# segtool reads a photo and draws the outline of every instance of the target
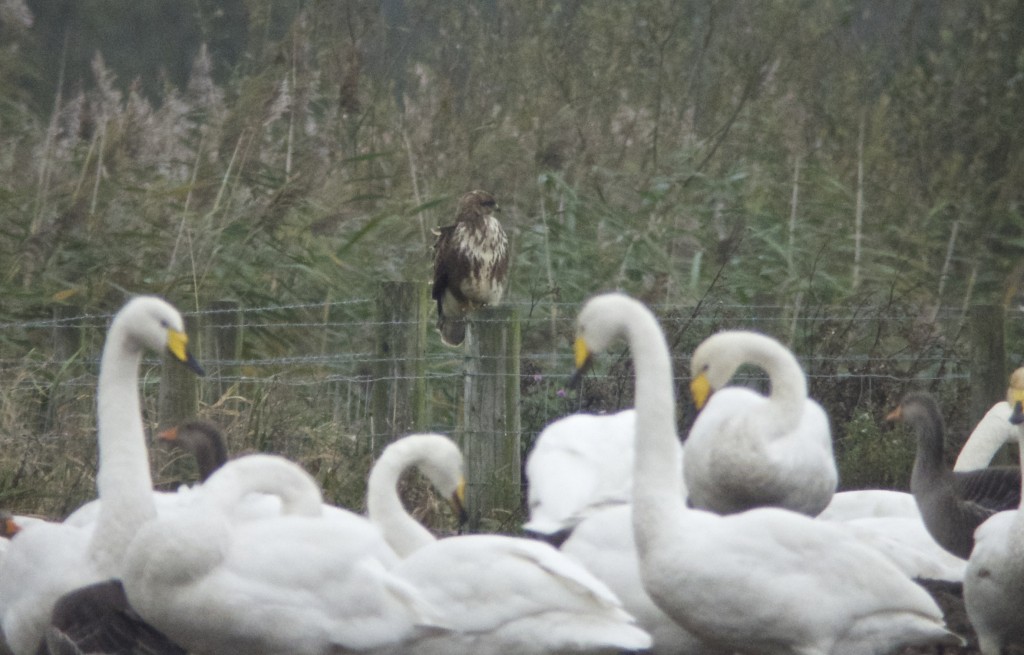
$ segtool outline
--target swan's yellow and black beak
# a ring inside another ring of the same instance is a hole
[[[167,346],[168,350],[174,358],[183,363],[191,370],[199,376],[205,375],[205,372],[189,351],[187,346],[188,342],[188,336],[183,332],[171,329],[168,329]]]
[[[588,347],[583,337],[577,337],[574,343],[574,357],[576,370],[569,382],[569,387],[574,389],[578,387],[583,377],[589,370],[593,364],[593,354]]]
[[[469,518],[468,512],[466,508],[465,492],[466,486],[465,478],[461,479],[449,501],[453,511],[458,519],[458,523],[460,528],[468,522]]]
[[[707,402],[713,392],[711,385],[705,373],[702,372],[691,380],[690,387],[691,396],[697,411],[701,410]]]
[[[1009,420],[1011,424],[1016,425],[1024,424],[1024,398],[1016,398],[1012,404],[1012,412]],[[1024,394],[1024,392],[1020,393]]]

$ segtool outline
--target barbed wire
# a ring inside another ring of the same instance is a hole
[[[228,314],[241,317],[237,326],[207,323],[207,329],[239,327],[244,330],[280,331],[281,341],[295,337],[289,345],[296,351],[282,355],[222,358],[203,354],[202,365],[215,372],[218,384],[272,384],[295,387],[327,383],[371,383],[382,379],[374,369],[392,360],[372,350],[371,336],[384,326],[407,327],[418,325],[418,320],[337,320],[327,316],[332,308],[367,307],[378,301],[369,297],[354,299],[255,306],[214,307],[184,312],[186,316],[196,318]],[[942,307],[931,309],[927,320],[896,306],[815,306],[812,312],[796,316],[786,315],[793,308],[776,304],[722,304],[706,304],[695,317],[693,305],[652,305],[668,331],[679,325],[729,324],[736,325],[781,323],[792,333],[792,325],[815,325],[827,322],[894,323],[918,320],[931,325],[934,330],[964,318],[964,308]],[[960,381],[968,378],[955,353],[945,346],[912,352],[898,348],[884,354],[861,352],[850,346],[845,353],[796,353],[812,380]],[[5,383],[20,389],[40,384],[38,376],[61,377],[61,384],[71,387],[92,385],[99,362],[99,347],[86,355],[84,346],[78,349],[76,364],[90,371],[87,376],[63,375],[60,368],[68,362],[56,356],[48,357],[41,338],[20,347],[18,340],[4,338],[13,332],[105,329],[113,313],[84,313],[74,316],[0,322],[0,367],[9,370],[21,367],[23,374]],[[579,303],[547,301],[508,303],[518,314],[523,329],[555,328],[566,333],[565,343],[553,343],[550,351],[531,349],[520,353],[521,378],[528,380],[534,375],[570,375],[573,360],[568,340]],[[406,379],[389,375],[386,379],[458,380],[465,377],[465,352],[429,343],[427,351],[410,360],[423,371]],[[338,345],[340,352],[328,352],[330,332],[351,332],[361,331],[353,344]],[[275,315],[311,310],[324,313],[325,320],[274,320]],[[504,321],[508,319],[480,316],[478,322]],[[160,360],[147,357],[146,366],[156,366]],[[764,378],[747,374],[740,379],[758,381]],[[913,368],[915,372],[902,374],[898,369]],[[310,366],[324,370],[310,373]]]
[[[864,312],[851,312],[849,304],[839,305],[815,305],[812,312],[797,312],[796,321],[803,323],[815,323],[837,321],[854,321],[905,320],[913,318],[924,318],[920,312],[901,310],[890,304],[883,309],[866,306]],[[221,307],[182,311],[182,316],[199,318],[203,316],[265,314],[301,310],[324,310],[336,307],[370,305],[378,301],[372,298],[353,299],[254,306]],[[788,322],[794,320],[792,305],[764,304],[709,303],[701,306],[702,313],[686,319],[709,322],[717,320],[716,311],[743,311],[754,314],[747,319],[765,322]],[[0,321],[0,330],[44,329],[67,326],[105,328],[115,312],[85,313],[70,316]],[[536,309],[559,310],[557,320],[572,323],[581,303],[572,302],[547,301],[542,303],[519,301],[505,303],[506,307],[531,310],[520,314],[520,321],[550,321],[550,316],[532,317]],[[375,326],[390,324],[407,324],[415,321],[391,321],[385,322],[369,320],[335,321],[328,318],[323,321],[246,323],[246,326],[274,327]],[[929,322],[964,318],[964,308],[943,306],[930,310]],[[659,315],[676,313],[685,314],[694,310],[696,305],[652,304],[650,309]],[[1007,311],[1020,314],[1022,308],[1015,308]],[[503,319],[479,318],[480,322]]]

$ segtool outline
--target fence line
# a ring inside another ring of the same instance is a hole
[[[422,379],[428,383],[430,408],[431,426],[449,431],[455,428],[455,411],[440,406],[456,406],[466,372],[465,352],[441,346],[434,331],[432,302],[426,319],[381,321],[373,313],[376,298],[352,299],[246,307],[235,304],[183,312],[190,324],[210,326],[209,319],[236,316],[242,336],[239,351],[209,353],[203,328],[191,330],[202,365],[217,372],[218,384],[233,386],[236,393],[247,393],[246,387],[299,390],[322,384],[372,385],[386,379],[399,380]],[[689,351],[708,333],[727,327],[755,328],[793,340],[794,351],[807,372],[813,391],[849,384],[884,384],[889,389],[912,384],[956,387],[958,396],[972,376],[970,329],[962,307],[944,307],[916,313],[893,306],[818,306],[793,318],[792,308],[773,304],[706,304],[702,306],[652,305],[673,342],[677,385],[685,383]],[[60,318],[0,321],[0,387],[13,394],[39,390],[55,380],[70,390],[93,385],[104,331],[112,314],[80,311],[63,306]],[[542,420],[551,420],[571,408],[569,400],[556,395],[572,372],[571,339],[578,303],[545,301],[509,303],[523,325],[520,382],[524,389],[523,404],[540,403],[538,415],[524,424],[524,433],[535,433]],[[426,344],[414,357],[420,372],[380,376],[374,369],[387,360],[375,351],[374,335],[386,327],[415,327],[421,320],[427,321]],[[594,388],[629,369],[611,356],[592,380]],[[998,363],[997,369],[1014,367],[1022,355],[1012,350],[1021,339],[1007,338],[1006,364]],[[612,410],[607,396],[578,404],[586,409]],[[73,335],[71,348],[56,348],[56,330]],[[763,376],[746,371],[740,381],[763,385]],[[1020,329],[1019,321],[1007,321],[1008,329]],[[1003,312],[1004,317],[1019,317],[1020,311]],[[153,358],[146,358],[145,366],[155,366]],[[628,388],[619,399],[629,401]],[[314,311],[320,320],[303,315]],[[538,398],[538,389],[551,398]],[[204,397],[207,406],[217,399]],[[475,375],[493,375],[482,369]],[[483,315],[481,323],[494,320]]]
[[[267,450],[318,463],[325,458],[315,445],[325,441],[358,453],[368,438],[374,451],[397,433],[417,429],[457,435],[466,428],[466,390],[503,382],[501,394],[518,393],[508,407],[515,406],[515,426],[473,425],[470,432],[497,445],[522,440],[522,453],[544,425],[573,411],[613,411],[632,404],[631,365],[621,350],[604,357],[579,390],[566,388],[573,368],[571,343],[578,302],[511,303],[507,308],[519,326],[517,367],[509,367],[505,354],[444,347],[433,328],[433,302],[417,314],[395,313],[393,320],[381,320],[378,299],[361,298],[339,301],[243,307],[231,302],[184,313],[199,360],[212,375],[197,384],[200,413],[228,428],[237,449]],[[890,306],[823,306],[793,319],[790,308],[777,305],[705,305],[700,307],[653,305],[672,344],[677,391],[685,395],[689,353],[709,333],[724,328],[754,328],[788,340],[809,377],[811,392],[828,409],[840,445],[848,422],[869,412],[872,416],[910,387],[924,387],[943,394],[952,413],[946,420],[952,434],[963,434],[983,409],[1000,398],[989,390],[1005,389],[1007,372],[1021,363],[1022,321],[1018,310],[943,308],[918,314]],[[69,435],[92,436],[95,426],[92,404],[102,340],[111,315],[61,307],[54,318],[0,321],[0,438],[8,451],[25,453],[21,434],[61,456]],[[140,387],[150,423],[169,410],[157,401],[166,372],[156,357],[146,357]],[[391,331],[424,334],[422,341],[410,339],[400,354],[381,350],[380,335]],[[509,315],[485,313],[474,318],[480,330],[504,327]],[[762,372],[743,368],[736,382],[762,388],[768,385]],[[1006,340],[984,333],[986,328],[1006,325]],[[986,386],[979,382],[980,360],[989,360]],[[409,390],[381,397],[382,387]],[[412,397],[422,398],[422,408],[411,410]],[[998,340],[996,354],[984,351]],[[414,288],[425,299],[425,286]]]
[[[298,385],[317,382],[323,378],[301,374],[302,367],[311,366],[330,368],[372,366],[381,362],[370,345],[368,335],[362,348],[354,344],[341,352],[325,352],[315,345],[327,333],[355,328],[371,333],[384,326],[412,324],[404,321],[382,322],[369,317],[364,319],[309,321],[285,320],[254,322],[251,317],[282,312],[339,307],[369,306],[374,299],[361,298],[348,300],[187,311],[183,315],[198,320],[209,316],[233,313],[241,315],[244,330],[268,332],[310,331],[291,344],[298,352],[279,355],[254,354],[248,357],[201,358],[205,366],[230,369],[262,369],[271,373],[223,374],[222,379],[231,382],[275,381],[279,384]],[[911,381],[952,381],[965,379],[966,355],[958,355],[952,346],[919,356],[896,350],[883,355],[854,352],[824,354],[794,350],[811,379],[849,378]],[[98,366],[101,338],[112,314],[87,312],[55,319],[0,322],[0,368],[27,366],[42,371],[47,365],[45,331],[58,327],[84,331],[97,331],[96,340],[78,353],[79,364],[94,372]],[[895,311],[853,312],[846,306],[818,307],[813,315],[797,317],[797,325],[852,322],[895,325],[917,318],[916,314]],[[512,303],[519,312],[525,332],[550,330],[551,320],[545,313],[556,311],[555,328],[566,335],[571,334],[578,303]],[[739,325],[789,325],[793,320],[780,315],[783,305],[712,305],[704,308],[705,312],[736,311],[745,315],[733,322]],[[459,376],[460,352],[436,347],[423,353],[420,360],[428,367],[424,374],[428,380]],[[551,344],[550,350],[538,349],[535,343],[524,343],[523,362],[544,364],[545,370],[553,363],[564,363],[562,370],[567,376],[571,368],[571,352],[567,335],[564,343]],[[689,316],[693,307],[654,305],[668,331],[689,321],[698,325],[716,322],[706,315],[676,320],[672,315]],[[890,371],[872,370],[881,364],[902,366],[916,364],[922,369],[911,378]],[[963,308],[939,308],[937,324],[963,318]],[[953,366],[930,374],[923,368],[953,361]],[[366,379],[366,373],[332,379]],[[453,369],[446,373],[432,369],[446,365]],[[10,337],[11,333],[24,333],[21,339]],[[686,377],[677,367],[677,380]],[[431,330],[427,341],[437,341]],[[27,343],[32,345],[18,349],[19,344]],[[19,384],[31,384],[31,380],[22,380]],[[765,311],[769,316],[753,315]]]

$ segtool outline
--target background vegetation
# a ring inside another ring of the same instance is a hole
[[[850,386],[811,381],[832,414],[842,451],[847,432],[871,452],[880,442],[870,420],[929,364],[923,353],[961,349],[962,311],[975,303],[1017,307],[1024,249],[1024,130],[1024,4],[1014,0],[945,1],[811,0],[778,2],[695,0],[583,1],[273,0],[0,0],[0,318],[1,430],[0,496],[25,509],[58,513],[79,494],[91,494],[91,451],[67,453],[68,434],[92,434],[89,410],[40,426],[32,395],[51,388],[57,375],[47,333],[20,328],[66,304],[100,317],[120,306],[127,293],[157,292],[190,311],[227,297],[250,307],[295,305],[288,318],[296,325],[323,318],[312,305],[373,297],[379,280],[427,280],[431,227],[450,221],[456,196],[474,187],[496,194],[516,252],[509,298],[552,319],[549,329],[524,330],[525,349],[565,349],[574,306],[596,291],[622,288],[681,320],[672,335],[679,363],[707,330],[737,323],[729,307],[764,307],[776,321],[770,329],[825,372],[837,356],[865,355],[873,372],[889,366],[894,382],[851,395]],[[322,346],[321,332],[257,329],[246,335],[246,355],[270,357]],[[321,455],[333,446],[330,434],[355,428],[289,412],[272,413],[281,426],[307,425]],[[231,424],[237,447],[276,447],[250,420]],[[967,382],[941,389],[959,432],[970,427],[958,406]],[[373,305],[354,303],[338,310],[363,338]],[[595,410],[627,399],[592,387],[576,405]],[[847,477],[858,482],[898,484],[887,471],[881,481],[858,463]],[[91,363],[100,347],[95,337],[78,355]],[[523,423],[531,434],[549,417]],[[701,335],[687,319],[700,314]]]

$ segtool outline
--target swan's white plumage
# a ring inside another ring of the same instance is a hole
[[[1001,401],[990,408],[975,427],[962,448],[953,467],[953,471],[968,471],[981,469],[987,467],[996,453],[1005,443],[1015,441],[1019,426],[1012,425],[1009,420],[1012,413],[1011,405],[1005,401]]]
[[[446,608],[445,619],[455,629],[450,635],[419,640],[399,652],[422,654],[500,655],[506,653],[535,654],[583,652],[588,653],[612,653],[646,649],[650,644],[650,638],[624,609],[615,595],[581,566],[545,543],[496,535],[468,535],[443,539],[412,554],[395,567],[395,573],[418,588],[432,604]]]
[[[674,396],[667,344],[654,316],[642,304],[618,293],[595,297],[585,305],[578,318],[577,363],[582,364],[589,352],[603,352],[616,338],[625,337],[631,347],[636,373],[636,440],[633,505],[633,526],[645,588],[661,609],[691,631],[719,647],[751,653],[882,653],[906,644],[951,638],[943,625],[942,613],[930,596],[879,553],[849,539],[840,527],[786,510],[766,508],[725,516],[687,508],[681,499],[681,475],[671,464],[670,445],[675,441]]]
[[[578,524],[559,549],[580,562],[589,571],[605,583],[618,597],[627,611],[636,618],[638,624],[650,634],[653,642],[650,651],[653,655],[705,654],[714,652],[709,645],[701,641],[662,611],[648,595],[641,580],[638,557],[632,529],[632,508],[630,504],[620,504],[592,512]]]
[[[415,462],[444,496],[456,493],[462,477],[462,458],[455,443],[440,435],[414,435],[395,442],[385,450],[371,474],[368,503],[371,520],[382,526],[391,544],[409,553],[392,571],[417,588],[432,605],[445,609],[444,622],[453,628],[452,633],[427,637],[404,645],[395,653],[490,655],[513,653],[521,655],[576,652],[609,653],[647,648],[651,638],[637,625],[612,592],[579,564],[543,542],[497,535],[472,535],[426,540],[424,528],[412,529],[411,521],[397,498],[396,483],[400,472]],[[400,511],[407,516],[401,519],[380,514]],[[391,502],[381,502],[384,495],[391,495]]]
[[[806,378],[793,354],[779,342],[765,335],[743,331],[727,331],[712,335],[694,350],[691,366],[695,402],[700,408],[710,392],[687,437],[684,467],[686,485],[692,506],[721,513],[732,513],[759,506],[779,506],[813,516],[826,507],[835,490],[838,478],[833,453],[829,420],[821,406],[807,397]],[[743,387],[723,387],[742,364],[752,364],[766,370],[772,383],[768,396]]]
[[[964,581],[964,599],[969,618],[978,635],[980,647],[984,655],[998,655],[1006,644],[1024,642],[1024,613],[1020,612],[1024,604],[1024,512],[1019,509],[996,513],[979,526],[974,533],[974,545],[969,558]],[[1019,426],[1013,426],[1020,449],[1021,465],[1024,466],[1024,435]]]
[[[183,512],[193,511],[197,505],[204,501],[202,482],[191,485],[181,485],[176,491],[168,492],[154,490],[151,494],[158,518],[167,518]],[[281,490],[270,494],[253,491],[236,500],[228,510],[233,521],[242,521],[277,516],[282,513]],[[91,529],[98,518],[102,507],[102,499],[96,499],[81,506],[65,519],[64,524]],[[244,458],[241,463],[233,463],[230,468],[219,476],[217,484],[223,484],[225,480],[231,479],[236,481],[247,474],[241,471],[248,471],[254,460]],[[322,509],[328,516],[348,511],[324,504]]]
[[[527,464],[530,483],[531,521],[523,527],[542,534],[554,534],[571,529],[560,550],[578,561],[616,594],[623,606],[652,637],[651,653],[655,655],[680,655],[686,653],[709,653],[709,647],[680,626],[657,607],[643,588],[631,525],[631,507],[635,411],[628,410],[607,416],[576,414],[552,423],[542,432]],[[683,447],[678,442],[673,450],[678,470],[682,470]],[[542,486],[539,492],[533,488],[538,480]]]
[[[41,641],[54,603],[63,594],[81,586],[120,575],[126,549],[139,527],[155,515],[151,494],[152,487],[137,384],[141,358],[144,350],[169,351],[180,360],[189,361],[182,317],[171,305],[155,297],[138,297],[129,301],[114,317],[108,332],[101,359],[97,395],[97,432],[99,443],[98,495],[105,501],[94,524],[85,527],[45,523],[24,529],[11,544],[0,572],[0,611],[4,635],[16,655],[33,654]]]
[[[920,512],[912,494],[900,491],[877,489],[865,489],[840,492],[834,494],[829,504],[817,517],[822,520],[843,521],[865,518],[898,517],[920,519]]]
[[[967,562],[943,549],[931,536],[920,517],[888,516],[876,516],[851,519],[834,523],[860,542],[877,550],[887,557],[907,576],[914,579],[931,579],[962,583]]]
[[[953,467],[953,471],[969,471],[987,467],[995,455],[1004,444],[1017,442],[1024,429],[1020,424],[1011,423],[1010,419],[1014,412],[1014,406],[1024,402],[1024,367],[1015,370],[1010,377],[1006,400],[999,402],[992,406],[975,427],[963,446]]]
[[[998,655],[1006,644],[1024,642],[1024,584],[1024,514],[1019,509],[996,513],[975,531],[975,544],[968,563],[964,581],[964,599],[969,618],[978,636],[980,649],[984,655]]]
[[[525,472],[528,482],[529,521],[522,526],[528,531],[543,535],[551,535],[570,530],[590,513],[612,505],[630,502],[632,479],[635,411],[631,409],[608,415],[574,414],[549,423],[539,434],[526,460]]]
[[[377,529],[362,517],[339,511],[324,517],[318,486],[299,467],[283,459],[264,455],[256,466],[279,467],[271,473],[242,469],[252,456],[231,461],[204,482],[196,508],[149,522],[140,529],[128,552],[124,576],[125,590],[132,605],[145,620],[193,653],[322,655],[339,652],[359,652],[389,646],[416,635],[439,629],[434,611],[413,587],[386,570],[398,560]],[[281,496],[281,514],[238,521],[231,508],[254,492]]]
[[[946,551],[936,542],[925,526],[913,494],[892,490],[866,489],[834,493],[831,503],[815,520],[833,522],[843,527],[856,539],[882,552],[911,578],[937,579],[962,582],[966,561]]]

